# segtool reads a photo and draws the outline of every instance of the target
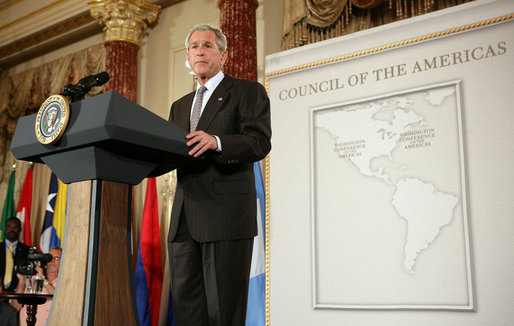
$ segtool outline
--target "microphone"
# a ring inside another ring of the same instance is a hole
[[[90,75],[83,78],[79,81],[75,87],[77,88],[79,95],[80,93],[83,97],[87,92],[89,92],[91,88],[96,86],[100,86],[104,84],[108,81],[110,77],[108,73],[104,71],[95,75]]]
[[[60,95],[72,97],[75,96],[75,85],[71,84],[67,84],[69,85],[64,86],[64,88]]]
[[[109,81],[110,77],[108,73],[104,71],[95,75],[90,75],[83,78],[75,85],[71,84],[66,85],[61,95],[65,96],[69,96],[73,99],[82,99],[91,89],[93,87],[102,85]]]

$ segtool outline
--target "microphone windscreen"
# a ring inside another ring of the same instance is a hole
[[[97,82],[97,86],[100,86],[104,84],[108,81],[109,81],[110,77],[108,73],[104,71],[104,72],[99,73],[94,76],[94,77]]]

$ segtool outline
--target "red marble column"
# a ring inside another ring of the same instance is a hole
[[[137,54],[139,46],[133,43],[124,41],[110,41],[105,43],[106,49],[106,71],[110,74],[110,79],[105,87],[105,91],[115,91],[136,103],[137,97]]]
[[[104,25],[105,36],[106,56],[106,69],[110,76],[110,80],[105,87],[104,91],[115,91],[135,102],[137,98],[136,94],[137,90],[137,54],[142,37],[149,24],[157,20],[159,10],[160,6],[149,3],[144,0],[98,0],[88,2],[92,16],[99,21],[100,25]]]
[[[220,0],[218,5],[220,9],[220,27],[226,36],[227,40],[228,59],[223,68],[223,72],[237,78],[244,78],[253,80],[257,80],[257,56],[256,33],[256,9],[259,3],[255,0]]]

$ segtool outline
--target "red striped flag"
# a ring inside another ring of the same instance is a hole
[[[22,227],[22,231],[20,233],[19,240],[29,246],[32,246],[31,229],[30,221],[32,198],[33,174],[33,170],[31,167],[27,172],[24,182],[20,197],[20,199],[16,216],[20,219]]]
[[[135,274],[134,276],[136,300],[137,307],[141,325],[148,326],[157,326],[159,322],[159,316],[163,278],[161,256],[161,248],[159,224],[158,203],[155,178],[148,178],[147,183],[146,194],[143,214],[141,235]]]

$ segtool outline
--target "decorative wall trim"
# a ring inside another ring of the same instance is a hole
[[[321,60],[307,64],[297,66],[273,72],[267,73],[265,78],[270,78],[276,76],[292,72],[298,71],[331,63],[342,61],[349,59],[383,51],[386,50],[395,48],[406,45],[450,35],[456,33],[470,30],[506,21],[514,18],[514,12],[506,15],[495,18],[446,30],[421,36],[414,38],[396,42],[381,46],[332,58]]]
[[[8,28],[22,23],[25,22],[30,19],[43,14],[71,0],[59,0],[31,13],[21,17],[9,23],[0,26],[0,32]],[[17,3],[22,1],[20,0],[15,3],[10,3],[7,5],[11,6]],[[1,8],[0,10],[3,10],[7,8],[5,8]]]
[[[40,8],[25,0],[7,2],[0,9],[0,17],[5,24],[0,25],[0,69],[4,69],[65,45],[72,43],[79,39],[91,36],[101,31],[100,27],[93,24],[94,20],[90,15],[87,4],[82,1],[72,0],[58,0]],[[30,10],[31,6],[35,8]]]
[[[13,0],[11,1],[6,3],[2,5],[0,5],[0,12],[7,9],[12,6],[19,3],[24,0]]]
[[[59,36],[72,30],[75,30],[88,24],[94,22],[94,18],[90,16],[89,12],[73,18],[53,27],[27,37],[10,44],[0,47],[0,63],[4,58],[27,49],[31,47]],[[100,32],[102,27],[98,26],[96,29]]]

